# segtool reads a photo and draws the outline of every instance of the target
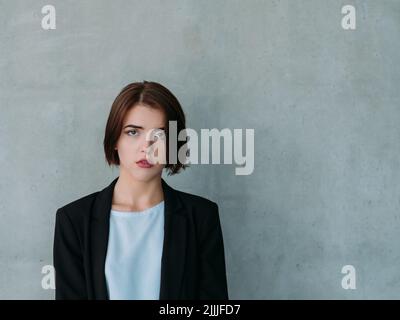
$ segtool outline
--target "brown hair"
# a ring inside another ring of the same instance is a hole
[[[181,132],[185,127],[185,116],[180,104],[176,97],[165,87],[158,83],[146,81],[129,84],[125,86],[115,99],[112,105],[110,113],[107,121],[103,145],[104,145],[105,158],[109,165],[119,165],[120,163],[118,152],[115,147],[121,133],[124,119],[128,111],[137,104],[143,104],[155,108],[159,108],[164,111],[166,118],[165,132],[167,141],[169,141],[168,125],[169,121],[177,121],[177,133]],[[166,153],[167,161],[166,168],[169,176],[178,173],[181,169],[185,169],[188,165],[180,162],[178,157],[176,164],[169,164],[169,144],[167,143]],[[177,139],[176,143],[177,149],[175,154],[188,141],[178,141]]]

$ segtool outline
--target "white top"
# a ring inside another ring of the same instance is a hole
[[[105,268],[105,273],[109,299],[128,300],[158,300],[160,292],[161,268],[161,262],[163,246],[164,232],[164,200],[158,204],[143,211],[137,212],[124,212],[111,210],[110,221],[109,237]]]

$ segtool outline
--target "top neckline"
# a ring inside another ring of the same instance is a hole
[[[162,200],[162,201],[155,205],[151,207],[145,209],[141,211],[122,211],[111,209],[111,214],[118,216],[140,216],[148,214],[150,214],[158,210],[154,210],[161,206],[164,205],[165,200]]]

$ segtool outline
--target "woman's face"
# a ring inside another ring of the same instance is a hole
[[[151,180],[157,176],[161,176],[165,164],[154,164],[149,157],[146,157],[146,151],[148,154],[150,145],[155,148],[154,141],[146,141],[146,136],[149,137],[151,132],[154,132],[155,129],[160,129],[165,130],[165,123],[166,121],[164,112],[162,110],[139,104],[137,104],[129,110],[123,122],[122,131],[116,146],[120,161],[120,169],[128,173],[136,180],[143,181],[147,181]],[[137,162],[143,159],[147,159],[153,166],[149,168],[141,167]]]

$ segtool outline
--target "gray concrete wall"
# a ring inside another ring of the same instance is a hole
[[[364,299],[399,298],[400,294],[400,159],[400,91],[400,0],[356,0],[170,1],[19,1],[0,0],[0,299],[53,299],[54,289],[42,289],[42,267],[52,263],[52,247],[55,210],[66,203],[103,188],[119,173],[105,164],[102,147],[105,123],[113,100],[123,86],[133,81],[150,80],[162,83],[175,93],[184,107],[190,128],[251,128],[255,130],[255,169],[252,175],[236,176],[233,165],[194,165],[179,176],[165,178],[175,188],[208,197],[219,204],[225,244],[229,291],[231,299]],[[42,7],[48,3],[56,7],[56,30],[42,30]],[[348,4],[356,8],[356,30],[343,30],[341,7]],[[356,273],[356,289],[343,290],[341,269],[346,265],[354,266]]]

